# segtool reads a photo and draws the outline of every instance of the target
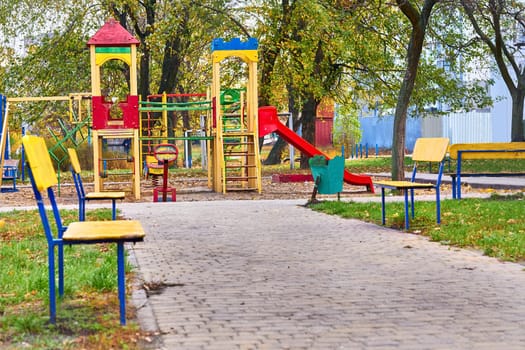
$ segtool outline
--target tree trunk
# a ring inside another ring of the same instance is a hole
[[[181,58],[178,53],[180,52],[181,48],[181,41],[177,38],[169,40],[165,43],[163,63],[162,64],[162,70],[161,79],[158,91],[159,94],[165,93],[170,93],[174,91],[175,86],[177,86],[179,70],[182,63]]]
[[[150,95],[150,86],[149,82],[150,78],[150,50],[146,48],[143,48],[139,66],[138,89],[138,93],[142,101],[146,100],[148,95]]]
[[[272,148],[267,158],[264,163],[265,165],[280,164],[282,158],[282,154],[285,146],[286,146],[286,142],[279,138]],[[292,86],[288,84],[287,86],[288,96],[288,106],[289,110],[292,114],[293,122],[293,126],[294,132],[298,130],[300,124],[299,119],[299,114],[296,107],[296,104]]]
[[[519,84],[513,95],[512,93],[512,117],[511,142],[519,142],[524,141],[524,130],[523,121],[524,103],[525,89]]]
[[[268,156],[264,161],[263,164],[268,165],[279,164],[281,163],[282,155],[284,149],[287,144],[282,138],[278,138],[277,142],[274,144]]]
[[[412,30],[407,53],[407,66],[405,74],[400,90],[396,106],[394,121],[393,136],[392,163],[392,180],[404,180],[404,156],[406,133],[406,125],[407,113],[411,97],[415,84],[420,59],[425,36],[426,29],[432,8],[438,0],[425,0],[421,13],[409,2],[405,0],[397,0],[397,4],[404,14],[410,21],[412,25]]]
[[[316,110],[318,103],[312,94],[310,94],[304,104],[302,110],[302,116],[301,120],[302,130],[302,137],[307,141],[313,145],[315,144],[315,132]],[[302,153],[301,155],[300,166],[301,169],[309,169],[308,159],[310,157]]]

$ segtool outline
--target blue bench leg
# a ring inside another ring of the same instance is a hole
[[[386,213],[385,210],[386,209],[385,202],[385,188],[383,187],[381,188],[382,202],[381,200],[382,206],[381,205],[382,213],[382,225],[385,225],[386,218],[385,220]]]
[[[117,245],[117,254],[118,276],[118,293],[120,308],[120,321],[121,325],[126,325],[126,316],[125,293],[125,272],[124,249],[124,244],[120,241]]]
[[[63,298],[64,292],[64,248],[62,244],[61,244],[57,246],[58,252],[58,283],[59,297]]]
[[[414,201],[414,189],[410,189],[411,201],[411,214],[412,220],[415,216]]]
[[[49,299],[50,321],[51,325],[56,323],[56,293],[55,270],[55,265],[54,248],[54,244],[48,244],[48,272],[49,294]]]
[[[461,199],[461,181],[459,173],[456,180],[456,183],[457,181],[456,186],[457,186],[456,195],[458,200]]]
[[[112,220],[116,220],[116,201],[114,198],[112,201]]]
[[[440,224],[441,220],[440,219],[440,214],[441,210],[440,205],[440,193],[439,189],[436,189],[436,210],[437,224]]]
[[[409,207],[408,198],[408,191],[406,188],[404,192],[405,210],[405,230],[408,230],[409,228],[409,212],[408,205]]]
[[[85,199],[81,199],[79,203],[79,221],[85,221]]]
[[[452,177],[452,183],[451,181],[452,191],[452,198],[455,199],[457,198],[456,189],[456,178],[454,177]]]

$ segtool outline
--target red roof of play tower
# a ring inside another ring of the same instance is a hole
[[[111,18],[91,37],[87,43],[87,45],[105,46],[129,46],[133,44],[139,44],[140,42],[133,36],[113,18]]]

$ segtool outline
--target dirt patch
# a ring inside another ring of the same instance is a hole
[[[176,201],[199,201],[222,200],[260,200],[283,199],[303,199],[307,201],[311,196],[314,187],[313,181],[280,183],[272,182],[271,177],[264,177],[262,181],[262,194],[255,191],[231,191],[225,194],[213,192],[208,186],[208,178],[188,178],[170,179],[169,187],[176,187]],[[30,185],[18,184],[19,192],[0,192],[0,207],[14,207],[35,205],[34,196]],[[55,190],[59,204],[73,204],[78,203],[76,192],[73,183],[64,182]],[[141,199],[136,200],[130,191],[126,191],[127,195],[124,202],[152,202],[154,186],[150,180],[141,180]],[[369,195],[364,186],[353,186],[345,184],[341,196]],[[126,187],[130,187],[129,183],[107,183],[104,188],[115,190],[126,190]],[[337,198],[336,195],[318,195],[318,198]],[[86,191],[93,191],[93,184],[85,184]]]
[[[272,176],[265,176],[262,181],[262,194],[255,191],[232,191],[224,194],[213,192],[208,186],[208,178],[180,178],[170,179],[169,186],[176,188],[176,200],[180,202],[185,201],[239,200],[264,200],[287,199],[302,199],[306,202],[310,200],[314,185],[312,181],[296,182],[272,182]],[[0,207],[10,207],[31,206],[36,205],[31,187],[27,184],[19,184],[17,192],[0,192]],[[129,183],[106,183],[104,189],[126,190],[127,195],[125,201],[130,203],[137,202],[152,202],[154,185],[151,180],[141,180],[141,197],[138,201],[131,193]],[[78,200],[73,183],[65,182],[60,185],[60,189],[55,191],[57,195],[58,204],[77,204]],[[349,198],[359,196],[368,196],[372,194],[363,186],[355,186],[344,184],[341,198]],[[441,193],[446,194],[451,193],[450,184],[442,184]],[[324,195],[318,194],[316,199],[336,199],[338,195]],[[467,187],[463,189],[463,194],[475,191],[490,191],[485,189],[473,189]],[[93,184],[87,183],[85,187],[87,191],[93,191]],[[425,191],[432,195],[435,191]],[[374,182],[380,178],[373,178]]]

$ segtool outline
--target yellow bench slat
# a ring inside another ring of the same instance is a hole
[[[125,192],[111,192],[107,191],[109,192],[91,192],[86,194],[85,197],[88,200],[102,200],[106,199],[110,200],[115,199],[124,199],[125,197]]]
[[[74,222],[69,224],[63,235],[63,241],[98,241],[102,240],[115,241],[140,240],[144,238],[145,232],[139,220],[115,220],[113,221],[90,221]]]
[[[378,182],[374,182],[374,184],[380,187],[386,187],[402,189],[405,188],[434,188],[436,184],[428,183],[421,183],[406,181],[376,181]]]
[[[525,142],[503,142],[499,143],[476,143],[454,144],[449,147],[449,155],[451,159],[458,159],[458,151],[481,151],[486,150],[492,152],[462,152],[462,159],[525,159]],[[521,152],[511,152],[514,150],[518,150]],[[500,152],[493,152],[495,151],[502,151]]]

